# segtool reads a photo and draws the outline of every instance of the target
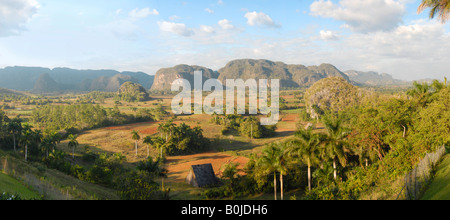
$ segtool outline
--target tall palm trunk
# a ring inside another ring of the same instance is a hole
[[[281,196],[281,200],[284,200],[284,197],[283,190],[284,192],[283,187],[283,176],[281,172],[280,173],[280,184]]]
[[[336,162],[336,158],[333,158],[333,162],[334,174],[334,178],[336,181],[337,177],[337,169]]]
[[[309,192],[311,192],[311,164],[309,160],[308,162],[308,184]]]
[[[274,195],[276,201],[277,199],[277,191],[276,176],[276,172],[274,172]]]
[[[135,140],[135,144],[136,156],[138,156],[138,145],[137,140]]]
[[[27,161],[27,145],[25,145],[25,161]]]

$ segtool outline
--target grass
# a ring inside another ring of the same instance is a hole
[[[8,156],[7,163],[7,171],[3,170],[3,173],[0,173],[0,194],[2,191],[19,193],[22,199],[30,199],[37,198],[47,200],[93,200],[97,199],[106,200],[117,200],[119,198],[113,189],[108,188],[94,184],[84,182],[76,178],[52,169],[47,168],[41,164],[37,163],[30,163],[26,162],[21,158],[17,158],[13,156]],[[27,189],[31,189],[37,192],[38,197],[30,197],[26,194],[22,194],[23,188]],[[7,155],[7,153],[0,151],[0,155]],[[10,181],[15,180],[14,183]]]
[[[427,190],[422,198],[422,200],[450,200],[450,155],[448,154],[447,154],[437,168],[437,171],[433,180],[429,186],[428,190]]]
[[[2,173],[0,173],[0,193],[6,192],[18,194],[22,199],[30,200],[35,199],[40,199],[41,197],[39,194],[29,189],[24,185],[17,180],[12,177]]]

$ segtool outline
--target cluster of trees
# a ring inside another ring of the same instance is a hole
[[[14,152],[18,152],[20,146],[23,150],[24,158],[27,161],[29,157],[33,160],[39,160],[42,158],[48,158],[49,152],[54,150],[56,146],[61,140],[63,137],[60,133],[47,130],[42,131],[38,129],[33,129],[33,127],[27,123],[23,124],[21,119],[17,117],[13,119],[9,119],[4,112],[0,110],[0,147],[7,149],[11,148]]]
[[[165,123],[160,123],[158,129],[160,136],[153,137],[149,136],[144,137],[142,142],[147,146],[147,156],[149,156],[149,147],[157,149],[160,153],[158,159],[164,159],[165,156],[193,154],[193,153],[202,152],[209,149],[210,145],[210,141],[203,136],[203,130],[199,126],[192,128],[184,123],[183,123],[178,126],[170,120]],[[132,139],[135,143],[136,157],[138,154],[138,144],[141,139],[138,131],[133,130],[131,133]]]
[[[98,91],[95,91],[82,95],[78,97],[76,103],[85,104],[98,102],[99,103],[104,103],[106,99],[115,97],[117,93],[111,92],[104,92]]]
[[[209,198],[239,196],[263,192],[268,192],[269,189],[276,191],[280,188],[282,200],[284,191],[292,189],[305,188],[305,199],[355,199],[359,198],[372,187],[381,186],[384,190],[380,198],[390,198],[400,193],[401,187],[392,183],[409,171],[418,163],[422,157],[443,145],[450,145],[450,86],[445,82],[434,81],[432,85],[415,83],[413,88],[403,96],[394,96],[380,95],[372,96],[359,104],[350,106],[337,112],[329,110],[318,116],[319,120],[325,127],[325,131],[316,130],[314,126],[307,128],[299,127],[295,137],[284,142],[271,144],[265,147],[260,155],[254,155],[245,168],[246,176],[239,176],[235,165],[228,166],[224,178],[228,183],[223,188],[207,190],[204,195]]]
[[[59,131],[62,130],[82,130],[100,127],[130,123],[140,121],[148,121],[153,120],[153,116],[150,110],[146,109],[139,109],[139,114],[135,114],[134,116],[121,113],[117,106],[113,108],[105,108],[99,105],[87,104],[79,104],[75,105],[50,105],[44,106],[33,111],[31,118],[31,122],[42,128]]]
[[[276,125],[268,126],[264,126],[260,124],[260,119],[254,116],[245,117],[241,115],[236,114],[230,115],[225,114],[221,115],[214,113],[211,120],[215,124],[223,126],[222,133],[223,134],[233,133],[237,133],[244,136],[257,139],[262,138],[272,137],[276,135]]]
[[[58,102],[57,100],[53,100],[48,98],[45,98],[40,96],[30,97],[32,96],[18,95],[9,95],[1,94],[0,92],[0,101],[4,102],[5,106],[7,102],[12,104],[8,105],[12,108],[17,104],[28,105],[34,105],[41,106],[49,104]]]
[[[156,137],[151,140],[153,147],[157,149],[161,152],[161,156],[166,155],[182,155],[191,154],[199,152],[203,152],[209,149],[210,145],[210,141],[203,136],[203,129],[199,126],[192,128],[184,123],[183,123],[178,126],[170,120],[168,122],[159,124],[158,131],[160,136]],[[147,140],[148,143],[148,137]]]

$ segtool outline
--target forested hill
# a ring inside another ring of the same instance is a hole
[[[153,83],[154,77],[142,72],[120,72],[113,70],[79,70],[67,68],[56,68],[52,69],[39,67],[22,67],[17,66],[13,67],[7,67],[3,69],[0,69],[0,88],[4,88],[21,91],[48,92],[77,91],[116,91],[124,83],[128,81],[141,84],[145,89],[150,89]]]

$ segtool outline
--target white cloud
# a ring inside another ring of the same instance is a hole
[[[214,14],[215,12],[215,11],[209,8],[206,8],[205,11],[211,14]]]
[[[327,18],[332,18],[346,23],[344,27],[348,27],[354,31],[364,33],[379,31],[389,31],[395,29],[398,25],[402,23],[403,16],[406,12],[404,0],[341,0],[338,5],[329,0],[320,0],[312,3],[310,7],[311,14],[315,16],[319,16]]]
[[[192,29],[188,28],[185,24],[181,23],[177,23],[164,21],[162,22],[158,22],[158,25],[161,31],[170,32],[186,37],[190,37],[190,36],[194,35],[194,33]]]
[[[151,10],[150,8],[144,8],[140,10],[137,8],[129,12],[129,17],[132,19],[136,20],[144,18],[150,15],[159,15],[159,12],[155,9]]]
[[[40,7],[39,3],[35,0],[0,0],[0,37],[10,36],[19,34],[23,31],[26,30],[25,26],[28,21],[32,18],[32,16],[36,14],[39,7]]]
[[[258,12],[254,11],[255,12],[247,12],[245,16],[246,19],[247,17],[247,24],[251,26],[257,26],[276,27],[280,27],[280,25],[275,23],[270,16],[262,12]]]
[[[204,25],[201,25],[200,27],[201,31],[208,33],[215,33],[215,31],[213,27]]]
[[[354,45],[354,47],[365,46],[362,48],[367,48],[367,52],[371,51],[373,54],[394,59],[400,59],[407,58],[410,60],[418,60],[442,58],[446,57],[446,60],[450,60],[450,51],[447,50],[450,48],[450,37],[448,33],[445,33],[444,27],[437,22],[425,22],[420,20],[408,25],[400,26],[390,32],[379,32],[365,35],[361,34],[354,35],[349,38]]]
[[[356,33],[343,39],[341,45],[334,48],[339,53],[332,54],[334,62],[345,65],[353,65],[349,68],[367,71],[371,70],[379,72],[384,72],[389,73],[400,79],[409,80],[424,78],[435,78],[442,79],[445,74],[448,74],[450,55],[450,34],[445,31],[445,26],[436,21],[428,21],[418,20],[406,25],[402,25],[391,31],[369,33],[371,34]],[[352,58],[352,62],[347,61],[350,56]],[[368,66],[374,69],[367,69]]]
[[[222,29],[226,30],[233,29],[236,27],[230,23],[232,23],[232,22],[226,19],[222,19],[224,20],[220,20],[218,23]]]
[[[320,33],[320,38],[323,40],[336,40],[340,38],[332,31],[321,30]]]

